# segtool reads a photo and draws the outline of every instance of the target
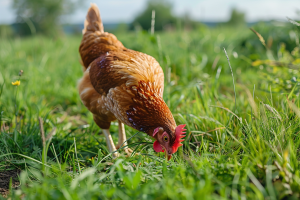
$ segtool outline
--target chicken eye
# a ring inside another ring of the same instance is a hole
[[[168,137],[166,136],[163,137],[163,138],[166,143],[168,141]]]

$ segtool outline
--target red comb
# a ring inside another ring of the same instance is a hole
[[[180,138],[183,138],[186,136],[184,134],[186,133],[182,131],[184,131],[187,130],[183,128],[187,125],[185,124],[182,125],[178,125],[175,130],[175,141],[173,147],[173,153],[175,153],[178,149],[178,148],[184,144],[180,143],[184,141],[185,140]]]

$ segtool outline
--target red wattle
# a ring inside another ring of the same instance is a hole
[[[161,146],[159,142],[157,140],[153,143],[153,147],[156,152],[164,152],[164,151]]]

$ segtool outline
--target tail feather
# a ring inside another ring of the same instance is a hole
[[[84,34],[88,31],[95,32],[95,31],[99,31],[103,33],[104,31],[104,29],[103,24],[101,19],[99,10],[96,4],[92,3],[91,2],[91,6],[88,11],[85,22],[84,23],[84,29],[82,30],[82,34]]]
[[[120,41],[112,34],[104,32],[103,24],[102,23],[99,10],[96,4],[92,4],[88,11],[84,24],[84,29],[82,30],[83,36],[79,49],[79,51],[81,58],[81,62],[83,66],[83,70],[85,71],[91,63],[97,58],[102,55],[108,53],[106,52],[113,51],[119,49],[123,49],[124,47]]]

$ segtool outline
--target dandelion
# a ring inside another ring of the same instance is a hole
[[[19,86],[20,84],[20,80],[16,80],[18,81],[12,82],[13,87],[14,86]]]

